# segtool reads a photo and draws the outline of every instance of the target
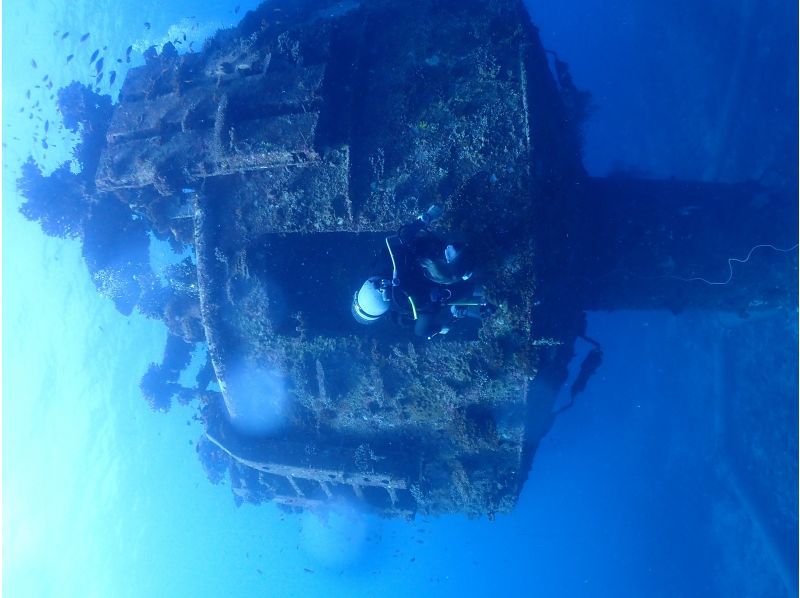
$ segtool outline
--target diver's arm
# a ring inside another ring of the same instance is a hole
[[[442,213],[442,209],[438,204],[433,204],[424,213],[419,215],[414,221],[401,227],[398,232],[398,236],[403,243],[409,243],[424,229],[434,221],[441,217]]]

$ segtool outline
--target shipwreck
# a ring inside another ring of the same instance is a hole
[[[558,411],[555,402],[588,310],[701,308],[749,313],[791,303],[796,295],[796,252],[773,251],[795,245],[796,208],[788,190],[760,186],[588,177],[581,162],[581,125],[589,106],[588,95],[574,88],[566,64],[544,48],[521,0],[465,0],[458,2],[379,0],[274,0],[247,14],[235,28],[220,31],[198,52],[178,53],[172,43],[146,53],[146,64],[129,70],[116,103],[76,83],[58,95],[65,124],[82,135],[77,174],[64,167],[46,178],[29,162],[19,186],[28,198],[22,212],[40,221],[45,232],[79,239],[96,286],[126,314],[136,310],[163,321],[170,333],[163,363],[153,364],[142,380],[142,391],[155,409],[167,409],[172,398],[195,406],[206,431],[196,448],[213,482],[228,478],[237,501],[277,503],[291,509],[312,509],[337,501],[353,501],[384,516],[454,513],[490,517],[514,508],[539,444]],[[479,250],[479,278],[499,310],[493,317],[428,342],[390,324],[360,327],[349,314],[351,297],[366,276],[390,268],[383,239],[435,201],[446,208],[440,226]],[[188,257],[164,273],[152,272],[148,256],[150,237],[167,242]],[[177,383],[196,344],[205,344],[209,358],[191,389]],[[759,268],[736,268],[736,284],[718,284],[733,274],[730,259],[752,249]]]

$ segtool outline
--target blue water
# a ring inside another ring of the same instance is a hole
[[[75,79],[89,81],[89,52],[104,45],[117,57],[132,43],[135,64],[146,47],[183,31],[199,41],[219,26],[234,23],[254,2],[107,2],[12,1],[3,4],[3,263],[3,593],[8,596],[376,596],[789,596],[797,593],[796,548],[778,547],[746,499],[748,487],[765,487],[797,504],[797,314],[768,316],[757,321],[658,312],[590,314],[588,334],[603,345],[604,363],[574,407],[562,415],[540,448],[517,510],[492,522],[450,517],[403,522],[379,520],[356,513],[290,516],[269,505],[235,507],[228,487],[208,484],[192,445],[201,433],[190,409],[176,405],[168,414],[152,413],[139,395],[138,383],[149,362],[160,361],[166,333],[162,326],[140,317],[123,318],[95,291],[76,244],[48,238],[19,215],[14,180],[28,153],[52,168],[68,156],[68,140],[53,134],[48,152],[31,140],[35,124],[16,112],[29,103],[23,94],[49,73],[57,87]],[[539,0],[528,3],[546,46],[570,63],[577,85],[592,91],[596,110],[586,129],[585,162],[592,175],[619,169],[651,176],[733,181],[765,176],[797,176],[797,9],[784,2]],[[719,401],[732,396],[753,406],[752,428],[767,431],[765,445],[738,445],[735,456],[719,449]],[[796,464],[776,471],[748,471],[744,454],[766,450],[774,462]],[[771,515],[796,538],[797,512]],[[46,96],[37,90],[47,119],[58,121]],[[72,32],[62,43],[54,30]]]

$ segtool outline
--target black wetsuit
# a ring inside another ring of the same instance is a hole
[[[416,335],[427,338],[438,332],[453,320],[448,306],[442,304],[452,298],[468,296],[472,294],[472,285],[463,282],[445,285],[435,282],[427,277],[422,264],[424,260],[442,260],[447,243],[438,235],[429,230],[421,219],[400,228],[396,236],[390,237],[388,241],[396,268],[396,279],[393,288],[393,311],[395,319],[402,324],[409,324],[413,322]]]

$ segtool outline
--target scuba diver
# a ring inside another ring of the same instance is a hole
[[[496,312],[496,307],[485,300],[482,293],[472,281],[474,258],[469,247],[463,244],[450,243],[430,229],[429,225],[441,216],[442,209],[435,204],[411,223],[403,226],[396,235],[388,236],[385,241],[392,264],[392,279],[372,275],[354,295],[351,311],[356,321],[362,324],[373,324],[388,315],[399,325],[413,325],[415,334],[430,340],[437,335],[447,334],[455,321],[465,317],[482,319]]]

